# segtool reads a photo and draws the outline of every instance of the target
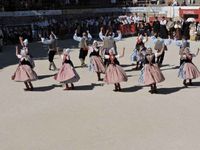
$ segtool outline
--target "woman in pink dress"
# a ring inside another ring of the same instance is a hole
[[[191,54],[189,49],[187,46],[183,51],[181,55],[182,61],[182,63],[179,69],[178,77],[183,79],[183,83],[186,88],[187,86],[187,80],[189,80],[189,85],[192,85],[192,79],[196,79],[196,78],[200,77],[200,73],[196,66],[193,64],[192,59],[194,57],[198,55],[200,49],[199,48],[197,52],[195,56],[195,54]]]
[[[89,48],[89,49],[91,52],[89,56],[90,58],[89,70],[92,71],[96,72],[97,73],[98,81],[99,81],[103,80],[101,78],[101,73],[105,73],[105,69],[103,61],[99,53],[100,46],[99,48],[98,44],[96,40],[92,43],[94,44],[90,47]]]
[[[37,79],[37,75],[33,69],[34,65],[32,62],[33,62],[28,54],[28,49],[21,49],[21,51],[19,55],[19,50],[17,46],[16,48],[16,55],[19,59],[19,64],[17,68],[17,69],[12,77],[12,80],[19,82],[24,82],[24,83],[26,87],[24,90],[27,91],[31,91],[33,90],[33,86],[31,82],[32,81],[33,81]]]
[[[67,90],[74,89],[74,84],[72,83],[77,82],[78,82],[80,78],[75,69],[74,70],[74,66],[71,60],[70,61],[70,56],[69,54],[71,50],[69,49],[65,49],[63,50],[62,61],[62,65],[58,72],[54,77],[54,79],[65,85],[65,89],[63,90]],[[71,87],[68,86],[68,84],[71,84]]]
[[[120,81],[121,82],[126,82],[128,79],[126,74],[122,67],[119,64],[119,60],[118,62],[117,58],[120,58],[124,56],[125,47],[123,50],[123,51],[122,55],[115,55],[114,52],[114,48],[111,48],[109,51],[109,55],[105,55],[105,58],[108,59],[108,66],[105,73],[104,82],[108,84],[114,84],[115,86],[114,92],[115,91],[121,91]]]
[[[146,52],[145,59],[145,64],[142,70],[141,69],[140,79],[139,77],[139,82],[141,82],[146,85],[150,85],[151,88],[149,92],[152,94],[155,93],[157,93],[157,88],[156,84],[161,82],[165,80],[165,79],[159,67],[156,63],[155,59],[161,55],[164,50],[164,45],[162,49],[159,53],[153,53],[151,48],[148,48]]]

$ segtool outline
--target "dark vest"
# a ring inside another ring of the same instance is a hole
[[[145,62],[143,63],[148,64],[151,62],[148,61],[147,56],[149,56],[149,54],[146,54],[145,57]],[[151,63],[154,64],[156,63],[155,59],[155,55],[154,53],[153,58]]]

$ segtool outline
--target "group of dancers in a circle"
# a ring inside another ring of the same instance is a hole
[[[117,41],[121,40],[122,36],[120,31],[117,32],[117,36],[110,30],[105,31],[101,28],[99,35],[101,42],[94,40],[90,46],[87,42],[92,40],[92,37],[89,31],[83,33],[81,37],[77,35],[77,29],[74,34],[73,39],[79,42],[79,49],[80,47],[79,55],[80,63],[83,68],[87,66],[90,71],[96,72],[98,81],[103,81],[108,84],[114,84],[114,91],[122,91],[120,82],[127,82],[128,78],[125,72],[121,66],[120,67],[119,58],[123,57],[125,52],[125,48],[122,49],[121,54],[118,53],[116,43]],[[154,49],[157,51],[154,53],[151,47],[145,46],[145,43],[149,40],[147,36],[139,35],[137,38],[135,49],[131,55],[131,61],[136,63],[136,68],[141,70],[139,77],[139,82],[144,84],[150,86],[150,93],[157,93],[157,84],[165,80],[165,78],[160,69],[164,58],[165,51],[167,50],[167,46],[171,44],[174,41],[169,39],[164,40],[160,38],[156,35],[151,37],[152,41],[155,45]],[[57,42],[57,37],[52,31],[48,40],[39,35],[42,43],[48,45],[49,70],[59,71],[53,78],[65,86],[64,90],[74,90],[74,83],[79,81],[80,77],[76,71],[70,56],[71,49],[65,47],[62,51],[62,54],[59,54],[62,60],[62,65],[58,70],[53,60],[55,55],[58,51]],[[16,46],[16,55],[19,59],[19,64],[16,71],[12,76],[12,79],[19,82],[24,82],[25,86],[26,86],[25,90],[31,91],[35,89],[34,88],[31,81],[37,80],[37,75],[34,70],[35,65],[32,57],[30,53],[29,54],[28,41],[20,36],[20,46]],[[185,87],[192,84],[192,80],[200,77],[200,73],[196,66],[192,63],[192,58],[198,55],[199,49],[195,55],[190,52],[189,45],[187,40],[182,41],[176,41],[176,43],[180,48],[180,64],[178,76],[183,79],[183,83]],[[85,59],[88,54],[90,59],[88,67],[85,62]],[[105,74],[103,79],[101,78],[101,74]],[[185,82],[189,79],[189,83]]]

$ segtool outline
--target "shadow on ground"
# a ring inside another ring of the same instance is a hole
[[[39,92],[50,91],[57,87],[62,87],[62,85],[56,85],[54,84],[52,85],[39,87],[34,87],[33,93],[34,92]]]
[[[89,85],[87,85],[75,86],[75,89],[73,90],[78,91],[83,91],[92,90],[97,86],[103,86],[103,84],[97,84],[93,83]]]
[[[178,87],[166,88],[158,88],[157,92],[158,91],[157,95],[158,94],[162,94],[165,95],[175,93],[183,89],[185,89],[185,88],[183,85],[182,87]]]
[[[131,86],[133,87],[122,88],[121,92],[127,92],[125,93],[131,92],[135,92],[140,90],[144,87],[140,86]]]
[[[38,80],[43,80],[41,79],[49,78],[55,76],[55,74],[50,74],[52,75],[38,75]]]

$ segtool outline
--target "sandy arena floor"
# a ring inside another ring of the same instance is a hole
[[[130,79],[126,83],[122,83],[122,92],[113,92],[113,85],[104,85],[103,82],[98,82],[95,73],[89,72],[87,68],[77,68],[77,71],[81,77],[81,81],[75,84],[76,89],[72,91],[63,91],[61,86],[53,78],[54,72],[48,70],[48,62],[46,58],[46,54],[47,50],[43,49],[40,43],[31,44],[30,50],[36,58],[36,70],[40,79],[34,82],[35,90],[31,92],[24,92],[24,87],[23,83],[18,83],[11,80],[11,76],[17,67],[17,60],[15,56],[15,46],[7,46],[0,55],[0,62],[1,66],[0,73],[0,96],[0,150],[200,150],[200,78],[194,81],[194,87],[183,88],[182,81],[177,76],[178,70],[174,68],[179,64],[178,46],[170,45],[167,52],[162,69],[166,80],[158,85],[158,94],[151,95],[148,91],[150,87],[144,87],[138,83],[139,71],[133,71],[130,60],[130,55],[135,44],[135,38],[127,38],[117,43],[119,49],[126,48],[125,56],[120,61]],[[78,54],[78,49],[74,49],[71,55],[72,60],[77,67],[79,65]],[[59,45],[62,47],[73,47],[73,42],[69,41],[60,41]],[[191,45],[191,50],[195,53],[200,44],[194,41]],[[200,69],[200,55],[194,58],[194,62]],[[57,55],[55,60],[56,66],[60,66],[61,61]],[[75,46],[79,45],[75,42]]]

